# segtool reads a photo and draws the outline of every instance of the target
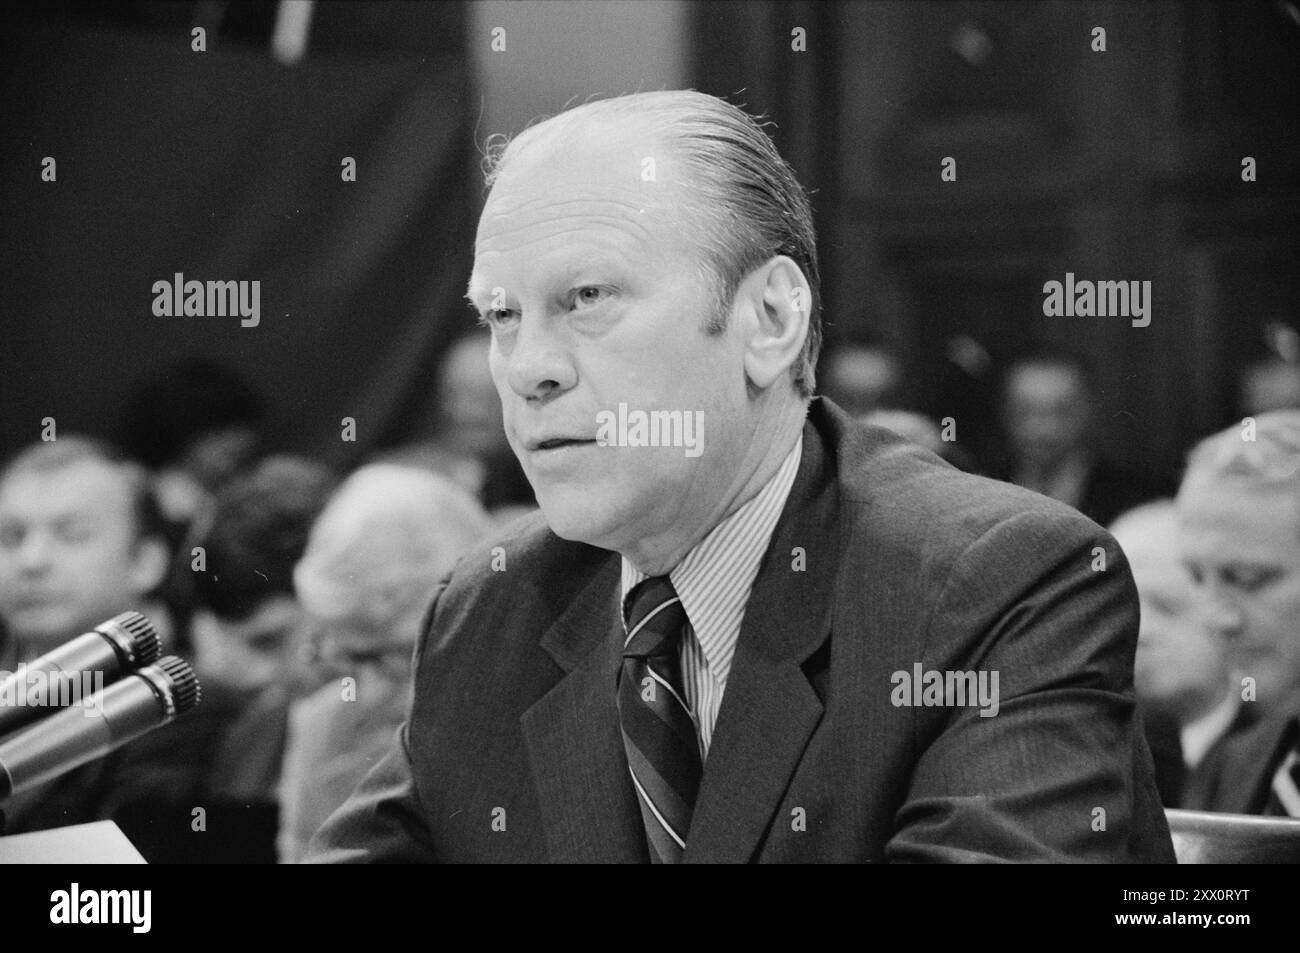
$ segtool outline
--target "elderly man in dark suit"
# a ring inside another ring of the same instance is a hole
[[[817,264],[808,199],[758,123],[727,103],[695,92],[657,92],[588,103],[533,127],[494,154],[469,296],[493,335],[490,359],[508,437],[534,488],[542,511],[466,557],[439,590],[418,642],[413,707],[390,752],[315,837],[311,859],[321,861],[1171,861],[1173,852],[1134,710],[1132,683],[1138,604],[1124,557],[1107,533],[1071,509],[1014,487],[962,474],[885,430],[859,425],[812,392],[820,336]]]
[[[1204,786],[1188,806],[1207,810],[1300,817],[1300,410],[1278,410],[1251,417],[1202,441],[1191,453],[1178,500],[1181,524],[1179,549],[1193,579],[1206,623],[1226,644],[1238,677],[1244,706],[1259,709],[1259,724],[1226,742],[1208,764]]]

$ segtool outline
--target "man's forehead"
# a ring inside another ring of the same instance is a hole
[[[529,178],[523,172],[515,179],[503,181],[489,195],[477,227],[475,249],[480,254],[506,249],[534,238],[543,240],[575,230],[607,228],[616,232],[631,230],[645,238],[664,211],[677,212],[681,203],[677,189],[669,185],[643,182],[637,176],[625,174],[624,168],[605,168],[590,176],[573,175],[568,169],[553,177]]]
[[[594,117],[579,122],[566,118],[541,124],[520,135],[506,151],[496,185],[523,176],[543,180],[554,180],[567,175],[579,178],[589,178],[594,174],[641,178],[646,158],[655,159],[655,168],[673,164],[664,147],[666,141],[644,117],[632,114],[612,116],[596,121]]]
[[[479,236],[500,226],[502,218],[583,203],[630,204],[637,208],[654,205],[675,194],[682,167],[675,154],[664,146],[659,137],[642,130],[613,130],[597,136],[584,131],[571,135],[563,130],[528,141],[518,152],[508,152],[490,192],[479,225]]]
[[[25,512],[38,512],[44,515],[69,515],[100,512],[106,508],[128,508],[131,503],[131,491],[128,478],[115,467],[102,461],[87,460],[75,462],[49,470],[21,470],[8,476],[0,487],[0,506],[8,513],[20,508]]]
[[[1077,372],[1068,367],[1053,365],[1026,365],[1015,369],[1011,376],[1011,387],[1013,395],[1020,396],[1040,397],[1044,396],[1053,397],[1072,392],[1081,385]]]
[[[539,279],[561,281],[588,267],[643,266],[651,257],[673,257],[690,252],[682,235],[689,212],[680,180],[680,164],[655,135],[642,128],[612,129],[608,135],[571,134],[563,129],[527,143],[518,155],[509,156],[484,206],[476,234],[475,261],[467,296],[480,305],[491,297],[494,288]]]

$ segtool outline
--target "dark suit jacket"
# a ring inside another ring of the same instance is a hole
[[[1139,704],[1139,711],[1143,727],[1144,737],[1153,760],[1155,781],[1162,803],[1165,807],[1180,807],[1183,799],[1183,792],[1189,773],[1184,761],[1178,719],[1168,713]]]
[[[750,596],[685,848],[684,862],[1072,860],[1173,861],[1172,845],[1135,715],[1132,678],[1138,616],[1135,590],[1123,554],[1107,533],[1071,509],[1011,486],[959,472],[886,430],[856,424],[826,400],[814,400],[806,425],[801,465]],[[439,591],[416,653],[415,704],[391,751],[316,835],[310,861],[646,861],[645,838],[621,740],[614,693],[622,639],[619,617],[620,556],[557,537],[537,517],[466,558]],[[976,707],[895,707],[893,672],[912,673],[915,662],[927,669],[999,672],[1000,710],[983,718]],[[505,572],[491,568],[496,545],[506,558]],[[1105,550],[1106,569],[1094,572],[1096,546]]]
[[[1282,761],[1290,750],[1300,748],[1300,693],[1293,692],[1273,713],[1256,721],[1252,727],[1230,738],[1215,750],[1213,759],[1208,759],[1206,780],[1188,807],[1200,810],[1245,814],[1263,814],[1269,800],[1273,776]]]
[[[1257,708],[1247,702],[1239,706],[1233,720],[1221,736],[1214,741],[1194,769],[1189,770],[1184,760],[1180,724],[1173,716],[1154,709],[1141,710],[1146,740],[1153,759],[1157,787],[1165,807],[1195,810],[1211,810],[1209,804],[1214,795],[1223,751],[1233,739],[1251,729],[1257,722]]]

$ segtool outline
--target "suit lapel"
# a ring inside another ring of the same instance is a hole
[[[1238,770],[1232,773],[1239,778],[1245,778],[1247,783],[1229,781],[1226,787],[1228,792],[1221,810],[1237,813],[1256,814],[1264,811],[1272,795],[1272,781],[1277,769],[1289,750],[1296,746],[1297,738],[1300,734],[1300,724],[1294,716],[1290,716],[1246,737],[1249,743],[1242,747],[1244,755],[1235,766]]]
[[[837,486],[820,430],[809,422],[804,429],[803,460],[761,565],[748,603],[683,856],[686,862],[743,862],[751,859],[767,831],[824,708],[803,665],[825,643],[831,631],[833,590],[845,526],[839,512]],[[619,725],[615,689],[622,644],[619,599],[620,556],[600,553],[588,581],[541,639],[541,645],[567,674],[523,715],[521,723],[541,808],[550,860],[564,862],[645,862],[649,858],[636,794],[630,782]],[[795,548],[802,549],[807,563],[798,570],[791,564]],[[582,546],[578,564],[597,551]]]
[[[824,709],[800,667],[792,661],[781,662],[755,655],[742,664],[738,661],[729,680],[684,853],[684,862],[747,863],[770,826],[783,794]]]
[[[747,607],[706,765],[684,855],[684,862],[745,862],[751,860],[770,825],[811,736],[822,718],[823,706],[802,665],[824,644],[831,630],[833,584],[843,533],[833,480],[828,477],[820,434],[809,424],[804,432],[804,453],[800,469],[759,570]],[[793,562],[796,549],[802,549],[807,564],[799,571]]]
[[[612,555],[543,637],[541,644],[568,674],[520,717],[543,820],[549,857],[552,861],[586,863],[646,862],[648,857],[639,809],[628,776],[616,705],[615,687],[622,643],[618,601],[619,556]]]

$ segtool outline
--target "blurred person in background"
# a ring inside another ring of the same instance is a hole
[[[197,516],[212,504],[214,496],[234,475],[247,469],[262,451],[263,400],[241,374],[221,362],[206,358],[188,358],[166,367],[136,389],[128,401],[119,427],[121,444],[147,467],[163,518],[167,539],[173,549],[179,549]],[[190,607],[189,574],[169,573],[159,594],[174,622],[178,649],[187,651]]]
[[[333,490],[333,475],[321,464],[297,457],[273,456],[227,482],[195,524],[174,571],[191,574],[193,664],[201,685],[201,703],[191,714],[131,745],[133,757],[122,769],[134,778],[129,790],[105,808],[149,862],[274,862],[278,809],[278,788],[290,699],[319,685],[303,661],[306,640],[301,609],[294,594],[293,569],[305,548],[311,525]],[[205,811],[202,833],[192,827],[195,807]]]
[[[1300,364],[1277,357],[1272,357],[1247,366],[1240,376],[1239,385],[1241,408],[1244,416],[1253,416],[1273,410],[1290,409],[1300,409]]]
[[[1208,626],[1228,643],[1231,660],[1243,682],[1245,704],[1259,706],[1259,724],[1226,743],[1213,765],[1203,808],[1231,812],[1299,816],[1300,710],[1300,409],[1268,412],[1208,437],[1193,449],[1177,502],[1181,522],[1180,547]]]
[[[439,366],[435,388],[437,396],[437,418],[434,438],[384,454],[394,462],[407,463],[442,474],[474,495],[499,524],[537,510],[532,490],[505,437],[500,400],[490,374],[488,360],[491,338],[485,331],[475,330],[461,336],[448,347]]]
[[[484,330],[463,335],[451,344],[441,362],[437,384],[439,417],[438,430],[442,442],[453,451],[472,459],[488,459],[503,448],[509,449],[502,422],[500,401],[489,371],[490,336]]]
[[[155,622],[167,652],[169,625],[161,606],[151,597],[166,573],[169,557],[160,519],[145,470],[112,445],[85,437],[69,435],[23,449],[0,470],[0,615],[4,619],[5,641],[0,646],[0,670],[11,671],[124,611],[140,611]],[[5,801],[8,834],[93,820],[104,770],[101,760]]]
[[[408,466],[377,462],[359,469],[342,484],[313,527],[307,549],[294,574],[297,595],[308,616],[322,660],[335,676],[331,682],[293,706],[285,761],[279,853],[282,862],[297,862],[311,837],[389,747],[410,703],[411,657],[423,617],[439,583],[469,546],[484,537],[493,524],[471,495],[441,476]]]
[[[1285,410],[1258,415],[1249,425],[1234,425],[1198,444],[1191,454],[1177,501],[1181,523],[1180,548],[1209,626],[1228,643],[1234,665],[1243,677],[1254,679],[1260,711],[1273,713],[1300,685],[1300,411]]]
[[[479,330],[462,336],[451,346],[443,360],[438,385],[440,415],[439,439],[454,452],[477,461],[481,469],[480,481],[475,491],[483,505],[500,523],[534,510],[536,505],[531,487],[507,441],[502,420],[501,403],[490,373],[488,361],[491,339],[487,331]]]
[[[884,347],[858,344],[838,346],[826,354],[819,369],[822,392],[852,416],[863,416],[880,409],[898,407],[902,380],[902,373],[899,361],[893,353]]]
[[[1165,499],[1142,505],[1121,515],[1109,529],[1126,554],[1138,589],[1141,617],[1134,676],[1136,693],[1141,707],[1165,807],[1177,807],[1203,799],[1204,772],[1200,770],[1213,750],[1229,736],[1245,729],[1252,723],[1256,709],[1243,703],[1230,667],[1226,641],[1207,627],[1193,608],[1192,581],[1178,553],[1178,516],[1173,500]]]
[[[169,556],[156,503],[150,490],[146,472],[112,445],[85,437],[67,436],[53,441],[34,444],[11,459],[0,472],[0,608],[11,643],[7,651],[17,661],[26,662],[123,611],[132,610],[158,615],[150,597],[165,576]]]
[[[294,592],[292,572],[305,547],[310,528],[334,488],[334,476],[323,464],[290,455],[266,457],[245,475],[235,477],[216,495],[212,507],[194,528],[178,569],[189,572],[193,585],[194,620],[192,634],[196,670],[210,682],[240,693],[255,693],[300,678],[305,635],[302,630],[302,613]],[[194,548],[202,549],[202,562],[196,570]]]
[[[1096,398],[1093,376],[1087,362],[1075,355],[1041,352],[1020,358],[1007,369],[1003,398],[1003,422],[1010,448],[1010,458],[1001,476],[1014,483],[1072,506],[1101,525],[1109,524],[1120,513],[1159,494],[1155,481],[1147,480],[1102,458],[1095,448],[1093,430]]]

